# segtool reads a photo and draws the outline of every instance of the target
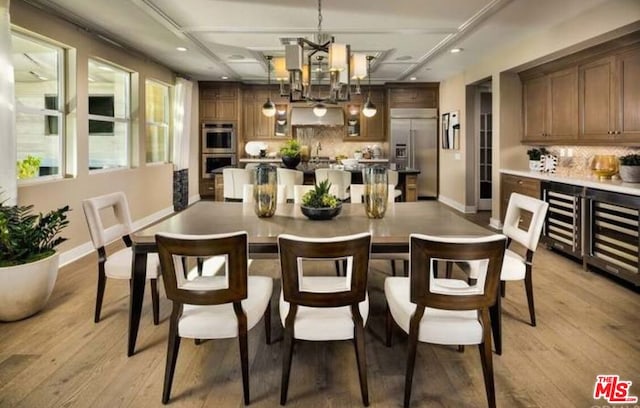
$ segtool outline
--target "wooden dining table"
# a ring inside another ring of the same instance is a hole
[[[284,233],[308,237],[329,237],[368,232],[372,234],[371,253],[409,253],[409,234],[416,233],[431,235],[486,236],[495,233],[474,223],[435,201],[402,202],[390,203],[382,219],[368,219],[362,204],[343,203],[341,213],[331,220],[315,221],[307,219],[302,213],[298,204],[279,204],[274,216],[267,218],[257,218],[252,204],[229,202],[199,201],[186,209],[163,219],[149,227],[132,234],[132,246],[134,255],[132,263],[133,275],[129,314],[128,356],[134,355],[145,285],[147,253],[158,252],[154,235],[161,232],[200,235],[247,231],[250,254],[278,254],[277,236]]]

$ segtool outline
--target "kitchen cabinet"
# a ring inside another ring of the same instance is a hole
[[[530,178],[517,176],[503,173],[501,176],[501,220],[504,221],[509,200],[511,193],[515,192],[539,199],[541,198],[541,184],[539,180]],[[530,214],[525,214],[521,222],[523,223],[523,228],[527,228],[531,220]]]
[[[550,143],[561,142],[571,142],[576,140],[578,135],[578,74],[576,66],[560,71],[533,77],[525,80],[523,84],[524,142]]]
[[[386,137],[386,119],[385,96],[383,90],[376,89],[371,91],[370,95],[372,103],[376,106],[377,110],[376,114],[372,117],[368,118],[361,112],[369,93],[364,91],[362,95],[353,95],[350,101],[343,105],[347,126],[347,130],[344,137],[344,141],[357,141],[361,142],[378,141],[385,141]]]
[[[199,190],[201,198],[207,199],[211,199],[215,197],[215,183],[214,179],[208,179],[200,178],[200,181]]]
[[[597,60],[580,66],[580,137],[583,141],[600,143],[637,142],[640,138],[640,81],[640,47],[636,47]]]
[[[437,84],[430,84],[426,87],[425,84],[415,85],[412,86],[405,84],[401,86],[397,85],[391,85],[388,92],[389,98],[389,108],[438,108],[438,88]]]
[[[640,286],[639,262],[640,254],[640,240],[639,235],[640,227],[640,197],[629,195],[593,189],[586,189],[585,195],[586,199],[585,243],[584,260],[587,265],[592,265],[613,275]]]
[[[549,246],[579,258],[582,252],[582,197],[583,187],[551,182],[549,183],[542,183],[543,198],[549,205],[546,219],[544,225],[542,240]]]
[[[238,121],[239,85],[231,83],[199,82],[200,96],[200,120],[215,120]]]
[[[262,114],[262,107],[269,97],[269,90],[265,88],[246,88],[243,97],[243,125],[242,134],[244,142],[256,140],[283,139],[290,136],[291,132],[288,117],[289,113],[288,104],[282,102],[281,98],[277,94],[274,88],[271,93],[271,99],[276,106],[276,115],[272,117],[268,117]]]

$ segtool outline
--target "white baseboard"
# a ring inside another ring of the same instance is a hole
[[[503,225],[501,221],[499,219],[491,218],[490,219],[489,226],[497,230],[502,230]]]
[[[466,206],[454,200],[441,195],[438,196],[438,201],[463,213],[476,213],[477,211],[477,207],[475,206]]]
[[[59,262],[60,266],[64,266],[85,256],[90,254],[95,250],[92,243],[89,241],[73,248],[60,254],[60,260]],[[139,220],[133,222],[133,229],[138,230],[164,217],[173,213],[173,205],[150,215]]]

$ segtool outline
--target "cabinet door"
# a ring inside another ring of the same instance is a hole
[[[533,197],[539,199],[541,196],[541,188],[539,180],[530,178],[506,174],[501,174],[501,220],[504,221],[504,219],[511,193],[515,192]],[[529,217],[523,216],[524,221],[523,222],[527,227],[531,218]]]
[[[547,136],[547,140],[552,141],[572,141],[577,139],[578,133],[578,80],[577,69],[575,67],[564,70],[549,75],[549,99]]]
[[[254,132],[255,138],[260,139],[269,139],[275,135],[275,122],[274,117],[268,117],[262,114],[262,106],[264,102],[258,101],[253,103],[253,110]]]
[[[640,142],[640,47],[618,55],[619,95],[618,104],[619,105],[617,122],[619,123],[615,137],[616,141],[633,142]]]
[[[252,99],[245,98],[243,101],[243,139],[246,143],[246,141],[256,140],[254,124],[254,112],[256,105]]]
[[[544,76],[530,79],[524,82],[523,87],[523,96],[524,130],[523,141],[526,142],[544,141],[546,136],[546,111],[548,102],[548,78]]]
[[[372,102],[377,106],[377,114],[369,118],[361,114],[361,130],[364,137],[367,141],[385,141],[385,111],[382,99],[377,101],[372,99]]]
[[[217,108],[215,99],[201,99],[200,104],[200,116],[201,120],[215,120],[217,117]]]
[[[607,57],[579,67],[579,93],[580,115],[580,139],[587,141],[612,141],[615,126],[615,117],[614,112],[615,108],[614,87],[614,57]]]
[[[437,107],[437,93],[435,89],[416,87],[412,87],[408,88],[391,88],[389,92],[390,108],[433,108]]]
[[[221,120],[229,120],[233,121],[237,120],[236,99],[218,99],[216,102],[216,119]]]

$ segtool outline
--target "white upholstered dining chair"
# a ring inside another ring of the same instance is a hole
[[[276,169],[277,175],[277,181],[278,185],[282,185],[286,186],[286,200],[294,200],[294,185],[302,185],[304,181],[304,174],[302,171],[290,169],[280,168],[280,167]]]
[[[336,197],[343,201],[349,199],[350,195],[348,191],[349,187],[351,184],[351,172],[337,169],[320,168],[315,170],[315,183],[318,184],[322,181],[328,179],[332,186],[336,186],[338,190],[337,189]]]
[[[252,184],[252,170],[233,168],[225,168],[223,171],[223,196],[226,201],[242,201],[243,197],[243,189],[245,184]]]
[[[132,280],[132,252],[130,235],[133,231],[130,213],[126,197],[122,191],[108,194],[83,200],[82,205],[90,233],[92,243],[98,254],[98,280],[94,319],[96,323],[100,320],[101,310],[106,284],[106,278],[123,279]],[[150,280],[150,289],[152,297],[153,315],[154,324],[159,324],[159,301],[157,283],[160,272],[158,256],[154,252],[147,255],[146,278]],[[107,254],[106,245],[122,238],[126,247],[111,254]],[[106,226],[103,218],[103,214],[108,217],[112,214],[114,221]]]

